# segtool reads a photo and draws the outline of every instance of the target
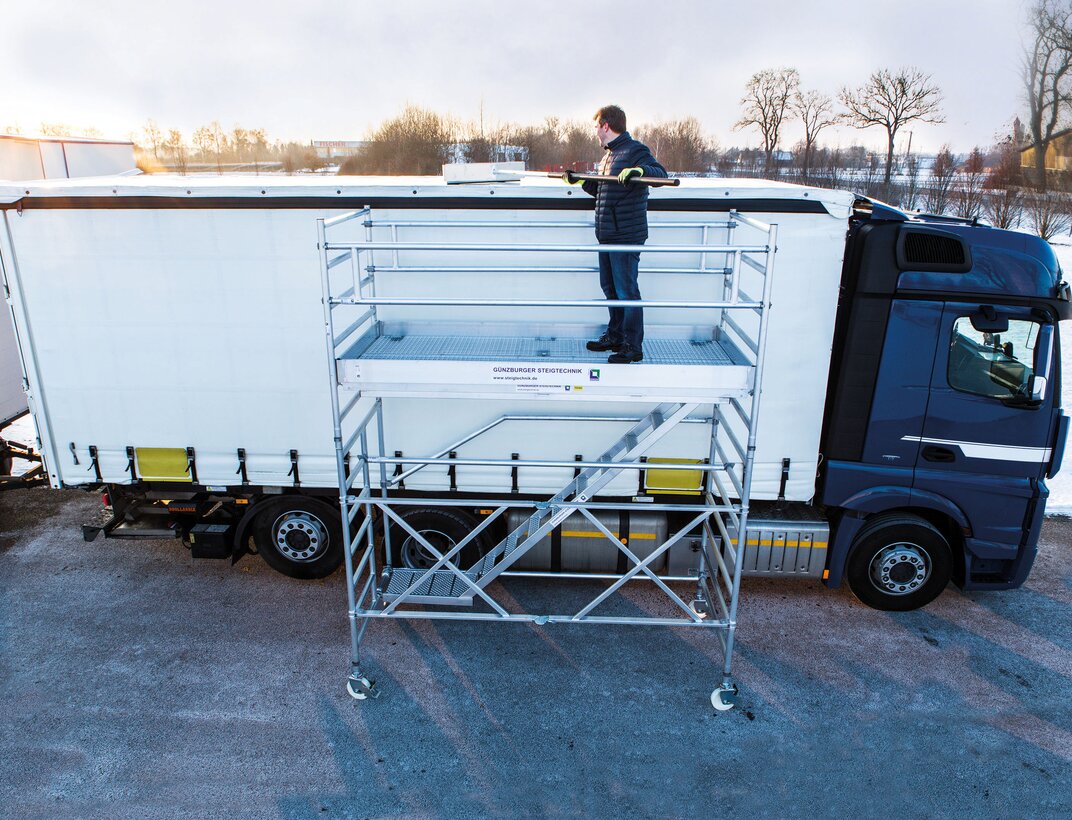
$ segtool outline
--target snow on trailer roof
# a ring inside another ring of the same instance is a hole
[[[20,184],[0,181],[0,204],[11,205],[20,201],[35,200],[46,207],[49,199],[77,199],[110,199],[137,198],[139,207],[153,208],[152,199],[287,199],[286,207],[293,207],[295,199],[307,198],[316,200],[411,196],[462,199],[489,197],[551,199],[573,197],[580,192],[556,178],[525,177],[521,181],[448,185],[442,176],[195,175],[150,175],[37,180]],[[837,216],[847,215],[855,198],[851,193],[758,179],[694,178],[685,177],[679,186],[652,189],[652,199],[734,199],[817,202]]]

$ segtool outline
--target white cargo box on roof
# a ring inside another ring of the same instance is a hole
[[[591,249],[557,255],[553,272],[541,271],[523,251],[509,259],[532,274],[491,274],[480,269],[508,258],[455,254],[447,259],[425,250],[377,252],[379,293],[406,297],[478,294],[501,299],[600,299],[588,196],[555,180],[448,187],[441,178],[146,176],[46,181],[0,186],[5,228],[0,235],[0,259],[8,282],[53,485],[92,484],[87,448],[94,446],[104,482],[129,480],[127,447],[194,448],[201,484],[236,485],[237,449],[245,449],[250,483],[283,486],[292,484],[291,450],[299,452],[302,486],[337,487],[324,347],[324,323],[315,219],[370,205],[373,237],[420,241],[592,245]],[[677,188],[652,191],[649,245],[724,243],[726,231],[698,227],[736,208],[780,227],[752,498],[775,498],[783,488],[783,461],[791,464],[783,493],[789,501],[812,498],[850,194],[763,181],[687,179]],[[569,401],[569,415],[628,415],[630,385],[645,385],[645,371],[674,379],[673,355],[658,359],[657,350],[696,342],[697,329],[717,324],[712,310],[683,319],[679,310],[646,309],[646,342],[651,341],[652,362],[623,367],[604,383],[605,358],[577,355],[579,374],[539,373],[553,391],[495,377],[492,367],[511,367],[512,358],[416,355],[405,365],[428,391],[391,389],[368,379],[373,357],[348,364],[371,392],[386,396],[389,448],[411,453],[433,452],[503,415],[535,415]],[[378,310],[384,335],[463,338],[485,353],[494,338],[528,339],[540,358],[540,340],[596,334],[607,317],[603,307],[566,309],[396,305]],[[467,457],[494,457],[513,452],[549,458],[590,457],[601,426],[578,421],[569,427],[536,421],[502,424],[471,445]],[[695,299],[704,278],[674,272],[695,265],[696,253],[642,255],[641,288],[645,300]],[[709,432],[694,424],[681,426],[660,443],[652,457],[705,457]],[[498,467],[459,469],[461,489],[500,492],[510,476]],[[541,492],[563,483],[553,470],[519,471],[522,492]],[[443,471],[424,470],[406,484],[413,489],[443,489]],[[473,395],[443,403],[430,397],[453,384]],[[697,400],[727,387],[696,382]],[[636,474],[619,477],[606,492],[624,492]],[[588,380],[590,368],[600,371],[602,397]],[[728,365],[715,379],[740,379]],[[458,223],[448,230],[421,224]],[[510,221],[547,227],[509,227]],[[388,381],[400,384],[396,367]]]

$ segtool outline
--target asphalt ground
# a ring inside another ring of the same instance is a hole
[[[713,632],[662,628],[407,622],[373,622],[366,641],[368,667],[384,693],[377,701],[356,703],[344,691],[349,645],[342,572],[320,582],[296,582],[273,572],[254,555],[232,568],[226,561],[193,561],[179,541],[82,541],[79,525],[98,509],[96,495],[38,489],[0,493],[0,814],[9,817],[102,817],[669,816],[1057,817],[1072,815],[1072,523],[1051,518],[1043,529],[1041,553],[1026,587],[1017,591],[966,595],[952,589],[925,610],[895,615],[866,609],[847,593],[809,582],[745,580],[735,670],[742,691],[737,709],[715,714],[707,698],[719,678],[720,654]],[[509,580],[508,600],[550,612],[557,592],[539,581]],[[657,589],[637,585],[622,605],[642,610],[657,607]]]

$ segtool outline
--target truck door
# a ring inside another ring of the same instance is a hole
[[[981,575],[1006,576],[1022,545],[1035,543],[1046,493],[1042,479],[1049,465],[1056,418],[1056,332],[1054,324],[1029,307],[948,303],[944,310],[912,491],[926,491],[949,499],[967,515],[972,529],[967,541],[969,565]]]

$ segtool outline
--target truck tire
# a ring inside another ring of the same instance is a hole
[[[860,601],[873,608],[884,611],[907,611],[922,607],[934,600],[949,583],[952,567],[952,553],[947,540],[938,529],[924,519],[908,514],[881,515],[864,525],[854,541],[848,560],[846,575],[851,590]]]
[[[6,442],[0,437],[0,476],[10,476],[13,468],[13,459],[10,451],[7,446]]]
[[[478,524],[471,516],[455,508],[412,508],[400,514],[406,523],[428,540],[441,554],[445,554],[474,529]],[[434,565],[438,559],[399,525],[395,522],[390,531],[392,566],[416,569],[426,569]],[[463,570],[475,563],[484,552],[483,544],[479,536],[451,560]]]
[[[258,552],[270,567],[290,577],[300,579],[312,579],[323,578],[337,569],[343,559],[342,530],[340,512],[332,506],[317,499],[300,496],[284,496],[266,504],[258,513],[252,524],[253,536]]]

